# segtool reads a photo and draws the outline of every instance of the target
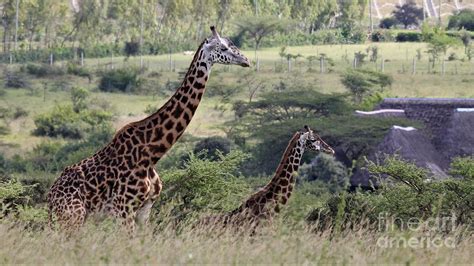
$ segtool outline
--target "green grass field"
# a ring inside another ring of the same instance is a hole
[[[228,232],[203,232],[189,229],[177,230],[171,227],[159,228],[150,227],[138,231],[137,236],[130,238],[126,233],[106,224],[94,225],[90,223],[76,234],[69,236],[47,230],[24,229],[25,225],[15,219],[0,220],[0,264],[185,264],[248,264],[252,263],[267,264],[386,264],[390,263],[407,264],[468,264],[472,262],[472,250],[473,236],[460,229],[447,233],[424,231],[410,231],[376,232],[362,228],[334,234],[328,231],[316,233],[304,225],[285,220],[280,215],[271,226],[265,227],[254,236],[238,235]],[[237,100],[248,101],[249,95],[243,76],[250,73],[252,78],[264,84],[262,91],[272,91],[273,86],[283,81],[298,84],[310,84],[314,90],[326,93],[339,93],[347,91],[339,80],[342,72],[351,67],[354,52],[364,51],[373,44],[380,48],[378,62],[366,63],[363,67],[380,70],[382,55],[385,62],[385,72],[393,76],[395,83],[383,93],[392,97],[474,97],[474,62],[460,61],[445,61],[445,74],[441,75],[441,66],[438,62],[433,73],[428,74],[428,55],[422,51],[422,59],[417,62],[417,74],[412,74],[411,65],[417,49],[426,50],[426,43],[380,43],[360,45],[332,45],[289,47],[287,52],[309,56],[324,53],[335,62],[329,73],[319,73],[319,62],[313,62],[311,67],[305,57],[292,62],[292,71],[288,71],[287,62],[279,57],[279,47],[259,50],[260,71],[256,73],[254,67],[249,69],[216,65],[208,83],[211,89],[223,85],[242,89],[227,102],[218,96],[204,98],[186,133],[201,137],[225,134],[222,125],[233,118],[231,102]],[[30,88],[12,89],[1,86],[0,107],[13,110],[20,106],[28,112],[27,116],[7,121],[10,134],[0,135],[0,152],[5,155],[23,154],[45,140],[67,141],[33,136],[34,119],[37,115],[50,111],[55,105],[70,103],[70,87],[80,86],[91,90],[90,104],[107,106],[115,116],[114,127],[118,129],[128,123],[143,118],[148,105],[159,107],[167,98],[170,92],[158,92],[148,95],[99,92],[97,75],[90,84],[88,79],[69,75],[46,78],[28,77]],[[169,55],[143,57],[147,70],[143,76],[148,78],[152,72],[160,72],[160,85],[169,81],[179,81],[181,75],[187,68],[192,56],[180,54],[171,54],[171,70],[169,66]],[[398,243],[412,239],[437,239],[455,239],[455,248],[445,245],[435,247],[426,245],[416,246],[384,247],[379,239],[389,238]],[[310,209],[323,202],[313,199],[314,195],[296,191],[286,210],[297,212],[304,216]],[[125,60],[121,58],[86,59],[86,67],[92,69],[106,69],[112,66],[139,65],[138,57]],[[44,220],[45,212],[42,208],[43,216],[34,217],[35,213],[24,212],[22,219],[27,221]],[[464,57],[462,47],[449,50],[460,58]],[[1,65],[0,72],[14,70],[20,67]],[[44,173],[45,177],[35,175],[36,179],[54,178],[53,173]],[[243,51],[250,58],[254,57],[254,51]],[[259,176],[258,185],[266,180]],[[156,80],[150,78],[152,87]],[[57,62],[58,66],[66,62]],[[305,201],[298,198],[311,199]]]
[[[384,66],[385,73],[391,74],[394,79],[393,85],[385,91],[385,95],[393,97],[474,97],[474,62],[457,60],[445,62],[445,75],[441,74],[441,63],[437,63],[434,74],[428,74],[428,56],[425,52],[426,43],[379,43],[375,44],[351,45],[329,45],[288,47],[288,53],[301,54],[303,57],[291,62],[291,72],[289,72],[287,62],[279,57],[279,48],[270,48],[259,50],[260,71],[254,76],[266,84],[265,89],[268,90],[281,81],[292,82],[301,82],[312,85],[314,89],[326,93],[347,91],[340,81],[340,73],[351,67],[354,53],[360,51],[365,52],[368,47],[374,45],[379,48],[379,59],[375,62],[366,62],[363,67],[380,70],[382,57],[385,61]],[[91,96],[92,100],[98,103],[108,102],[116,114],[115,127],[119,128],[127,123],[144,117],[144,110],[149,105],[158,106],[166,100],[166,96],[138,95],[97,92],[97,77],[89,84],[87,79],[68,75],[54,78],[31,78],[31,89],[8,89],[0,99],[0,107],[13,108],[20,106],[28,111],[29,116],[10,122],[11,134],[0,137],[0,142],[8,155],[30,149],[43,138],[31,136],[31,132],[34,128],[33,120],[36,115],[47,111],[57,104],[67,102],[70,96],[63,87],[82,86],[94,91]],[[228,110],[230,105],[221,102],[218,98],[205,97],[187,132],[197,136],[222,135],[223,131],[218,126],[232,117],[232,112]],[[145,56],[143,60],[149,72],[161,72],[160,80],[180,81],[182,73],[186,70],[193,56],[179,53],[170,55]],[[216,65],[209,81],[209,86],[230,85],[237,85],[242,73],[255,72],[255,61],[251,69],[243,69],[239,67]],[[139,57],[127,59],[119,58],[85,59],[86,67],[93,69],[98,67],[102,69],[111,67],[111,60],[114,67],[139,64]],[[323,53],[335,62],[329,73],[319,73],[319,60],[310,64],[304,57]],[[417,62],[417,73],[412,75],[411,65],[417,49],[422,50],[422,59]],[[459,59],[464,57],[462,47],[452,48],[447,53],[455,53]],[[248,93],[245,89],[239,94],[234,96],[233,100],[237,99],[248,100]],[[254,51],[243,51],[249,58],[254,59]],[[172,71],[168,68],[171,57]],[[57,62],[56,65],[64,65],[64,62]],[[7,65],[0,68],[12,68]],[[42,90],[46,86],[48,90]]]

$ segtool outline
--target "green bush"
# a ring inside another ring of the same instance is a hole
[[[39,136],[44,136],[57,137],[61,136],[67,138],[78,139],[82,138],[95,127],[101,124],[111,122],[112,115],[108,112],[100,110],[84,110],[76,113],[71,105],[58,105],[49,113],[42,114],[36,117],[34,120],[36,127],[33,133]]]
[[[133,92],[139,89],[142,82],[140,75],[139,77],[140,72],[139,68],[131,67],[124,68],[120,68],[108,70],[104,71],[100,73],[101,78],[99,84],[99,88],[101,91],[110,92],[118,91],[125,92]]]
[[[92,79],[92,75],[90,71],[87,68],[83,67],[71,62],[70,61],[67,65],[67,73],[73,75],[75,75],[81,77],[85,77],[89,79],[90,80]]]
[[[448,218],[452,219],[453,226],[463,225],[472,226],[474,219],[473,205],[474,199],[474,179],[456,179],[450,178],[440,181],[430,181],[427,170],[419,167],[396,156],[387,156],[381,165],[369,162],[368,171],[377,177],[388,177],[381,189],[371,192],[341,193],[333,196],[326,202],[325,206],[314,210],[308,215],[307,220],[313,223],[318,222],[321,229],[329,227],[338,230],[363,225],[368,225],[374,229],[380,229],[388,219],[394,219],[395,225],[402,228],[415,219],[419,221]],[[473,164],[472,159],[466,159],[469,164]],[[437,228],[443,230],[450,228]]]
[[[474,156],[469,156],[467,157],[459,157],[455,158],[451,164],[450,173],[452,175],[455,177],[463,178],[468,179],[474,179]]]
[[[64,75],[65,71],[61,68],[56,66],[52,66],[47,64],[38,64],[28,63],[25,67],[21,67],[29,74],[37,76],[37,77],[54,76]]]
[[[239,177],[238,166],[249,157],[240,151],[232,151],[226,156],[220,155],[219,160],[213,161],[206,159],[201,159],[196,156],[191,154],[189,160],[183,169],[173,169],[162,173],[164,185],[167,188],[160,197],[160,210],[169,210],[170,214],[165,216],[173,217],[178,221],[211,211],[218,212],[229,211],[238,206],[249,190],[247,183]]]
[[[377,91],[375,90],[383,91],[384,88],[391,85],[394,79],[389,75],[380,72],[362,69],[351,69],[343,73],[341,82],[349,91],[352,95],[353,99],[356,104],[360,104],[365,97],[372,95]]]
[[[395,39],[395,37],[391,31],[385,30],[377,30],[371,33],[371,40],[374,42],[393,42]]]
[[[5,71],[4,74],[5,83],[5,87],[10,88],[26,88],[30,85],[24,74],[20,72],[10,71]]]
[[[420,42],[423,40],[422,35],[421,33],[412,31],[400,31],[402,32],[398,32],[395,38],[396,41],[399,42]]]
[[[21,205],[26,204],[29,198],[27,191],[28,192],[29,187],[24,185],[15,179],[10,179],[6,181],[0,181],[0,218],[2,218],[6,215],[13,211],[15,211],[17,207]]]

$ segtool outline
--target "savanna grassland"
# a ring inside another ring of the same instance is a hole
[[[8,129],[0,135],[2,175],[9,176],[0,188],[2,214],[0,222],[0,263],[5,264],[180,264],[188,263],[197,264],[367,264],[392,263],[415,264],[469,264],[472,260],[472,209],[474,161],[472,157],[454,162],[450,174],[462,179],[438,184],[425,184],[426,172],[406,162],[398,161],[386,168],[384,173],[403,173],[424,189],[420,192],[404,184],[390,185],[377,192],[346,193],[347,179],[353,169],[330,158],[319,158],[329,170],[330,179],[323,182],[311,180],[308,170],[301,170],[296,190],[289,203],[270,225],[264,226],[252,236],[247,232],[195,229],[192,225],[196,218],[211,213],[220,213],[234,209],[253,191],[267,182],[272,172],[257,171],[268,153],[278,160],[289,135],[308,121],[332,143],[338,143],[351,139],[349,146],[365,147],[381,136],[392,124],[377,120],[367,122],[355,120],[350,113],[356,108],[345,95],[348,91],[341,81],[341,76],[352,67],[354,53],[378,46],[378,59],[371,63],[367,57],[361,68],[381,71],[382,57],[384,61],[384,72],[393,78],[392,84],[379,93],[385,97],[474,97],[474,63],[463,59],[463,47],[451,48],[447,52],[458,54],[458,59],[445,62],[443,75],[441,61],[428,71],[427,43],[376,43],[370,44],[298,46],[287,48],[285,52],[302,56],[289,62],[279,55],[280,48],[263,48],[258,51],[259,71],[255,71],[256,59],[250,69],[216,65],[211,75],[206,94],[185,135],[156,168],[164,180],[165,189],[154,209],[151,223],[131,237],[113,222],[90,219],[86,226],[71,236],[47,228],[45,193],[64,166],[90,155],[110,139],[114,131],[128,123],[142,118],[165,102],[178,85],[193,56],[180,53],[143,57],[145,69],[139,73],[140,83],[133,92],[104,92],[99,89],[102,72],[114,69],[132,69],[140,64],[140,57],[85,58],[85,67],[91,78],[65,73],[39,76],[28,72],[23,65],[0,65],[5,81],[8,73],[18,73],[27,85],[20,88],[7,88],[1,83],[0,109],[13,111],[12,115],[2,117],[2,123]],[[308,88],[314,97],[334,95],[338,114],[311,121],[304,108],[292,127],[283,134],[272,128],[258,128],[263,136],[241,140],[245,135],[235,137],[240,122],[236,102],[253,103],[273,96],[301,92],[300,88]],[[37,118],[42,115],[60,116],[53,110],[62,104],[83,108],[78,113],[92,120],[92,126],[80,124],[79,129],[88,131],[81,137],[39,135],[34,132],[37,127]],[[232,142],[218,141],[231,151],[215,158],[191,155],[199,141],[211,136],[227,137]],[[426,219],[448,217],[452,212],[456,213],[452,228],[447,229],[431,225]],[[383,222],[378,217],[382,212],[398,220],[390,230],[376,230]],[[324,73],[320,73],[319,60],[308,61],[307,56],[325,54],[327,62]],[[106,112],[105,130],[95,123],[96,114],[88,111]],[[278,152],[258,153],[259,144],[279,147]],[[417,50],[421,53],[416,72],[412,74],[413,58],[417,58]],[[78,88],[82,89],[84,102],[74,100]],[[65,70],[69,62],[58,61],[54,66]],[[405,226],[409,220],[417,226],[412,230]],[[191,186],[181,186],[190,180],[198,180]],[[242,51],[253,59],[253,50]],[[411,125],[409,121],[394,121]],[[305,160],[308,169],[311,158]]]

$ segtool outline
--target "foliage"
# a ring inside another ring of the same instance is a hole
[[[446,55],[448,49],[459,44],[459,40],[456,38],[448,36],[444,30],[440,28],[436,27],[434,28],[424,27],[422,32],[424,40],[428,42],[428,49],[427,53],[429,53],[431,57],[432,66],[434,67],[436,61],[438,61],[442,55]]]
[[[89,81],[92,79],[92,75],[90,71],[87,68],[79,66],[79,65],[72,62],[69,62],[67,65],[67,73],[73,75],[75,75],[81,77],[86,77],[90,80]]]
[[[451,164],[450,174],[455,177],[469,179],[474,179],[474,156],[469,156],[467,157],[458,157],[454,158]]]
[[[85,139],[77,141],[62,142],[58,141],[44,141],[34,146],[32,150],[28,152],[23,156],[16,155],[9,159],[6,158],[0,159],[0,172],[9,173],[29,173],[24,177],[22,177],[22,181],[31,184],[41,183],[39,190],[41,195],[51,185],[47,182],[43,184],[38,176],[40,172],[54,173],[63,169],[67,166],[74,164],[87,157],[93,154],[101,147],[111,140],[114,130],[110,125],[105,124],[96,127],[91,130]]]
[[[219,159],[214,161],[207,159],[201,159],[197,156],[191,154],[188,161],[183,169],[175,169],[162,173],[164,184],[167,188],[160,197],[160,209],[166,209],[166,206],[171,206],[171,214],[178,221],[197,215],[199,212],[220,211],[229,211],[237,206],[236,204],[240,201],[249,190],[247,185],[237,172],[238,166],[249,156],[239,151],[235,150],[225,156],[219,153]]]
[[[19,206],[27,202],[28,198],[27,192],[29,187],[22,184],[16,179],[11,179],[4,181],[0,181],[0,218],[2,218],[10,212],[15,210]]]
[[[311,181],[319,180],[327,183],[328,185],[329,191],[334,192],[345,190],[348,186],[349,182],[348,170],[342,163],[338,161],[332,156],[324,154],[318,154],[309,164],[305,164],[301,166],[298,172],[300,176],[306,180]]]
[[[28,81],[23,73],[15,71],[10,71],[6,70],[4,71],[5,87],[10,88],[26,88],[30,86]]]
[[[230,152],[231,148],[231,143],[228,139],[218,136],[208,137],[203,139],[196,143],[194,148],[193,153],[201,157],[214,161],[220,159],[222,155],[226,155]]]
[[[402,5],[396,5],[396,10],[393,11],[394,18],[401,24],[403,24],[405,29],[406,29],[411,25],[418,26],[419,24],[419,19],[420,21],[423,17],[423,9],[417,7],[415,2],[413,1],[409,1]]]
[[[111,122],[112,114],[106,111],[100,110],[83,110],[76,113],[72,105],[56,105],[50,113],[39,114],[34,120],[36,127],[33,133],[39,136],[44,136],[57,137],[61,136],[67,138],[78,139],[83,137],[88,133],[92,131],[94,127],[101,124]]]
[[[398,32],[395,38],[396,41],[399,42],[418,42],[422,41],[422,36],[420,33],[416,32],[405,32],[401,31],[403,32]]]
[[[272,17],[268,16],[263,16],[261,17],[246,17],[242,18],[238,21],[236,21],[236,25],[238,29],[238,35],[248,34],[254,41],[255,47],[255,53],[257,51],[261,43],[262,39],[271,34],[275,32],[283,30],[283,23],[281,20],[277,20]]]
[[[465,8],[459,11],[455,14],[449,17],[448,28],[451,29],[455,29],[459,30],[463,28],[470,31],[474,31],[474,10]]]
[[[374,42],[391,42],[395,40],[395,37],[391,31],[385,30],[377,30],[371,33],[371,40]]]
[[[382,73],[374,71],[362,69],[350,69],[343,74],[341,82],[343,83],[352,95],[355,103],[360,104],[364,98],[373,94],[376,90],[383,91],[384,88],[391,85],[393,81],[393,78],[387,74]]]
[[[387,17],[380,20],[379,27],[383,29],[390,29],[398,24],[399,21],[394,17]]]
[[[369,224],[374,230],[386,230],[386,227],[396,226],[405,230],[409,221],[425,221],[448,218],[452,224],[444,225],[435,224],[433,229],[439,232],[448,232],[457,226],[472,224],[474,218],[472,202],[474,198],[474,183],[472,179],[464,179],[458,180],[450,179],[434,182],[427,182],[429,178],[425,169],[419,168],[413,164],[402,160],[396,156],[387,156],[382,164],[376,164],[370,161],[368,168],[371,174],[379,177],[384,176],[395,182],[386,182],[383,188],[373,192],[357,192],[350,194],[341,193],[330,198],[323,208],[318,208],[311,212],[307,219],[312,222],[319,218],[320,228],[336,226],[339,207],[343,206],[343,213],[341,227],[350,228],[359,224]],[[384,224],[391,221],[395,224]]]
[[[78,113],[86,109],[87,109],[87,99],[89,95],[89,91],[86,89],[78,87],[73,87],[71,90],[71,99],[73,107],[74,112]]]
[[[26,71],[26,73],[37,76],[37,77],[56,76],[63,75],[65,74],[64,70],[60,67],[56,66],[52,66],[47,64],[39,64],[29,63],[26,66],[22,66],[22,70]]]
[[[125,92],[132,92],[138,90],[143,80],[139,76],[140,72],[139,68],[133,67],[126,67],[124,68],[118,68],[114,69],[106,70],[100,73],[101,78],[99,84],[99,88],[101,91],[110,92],[118,91]]]

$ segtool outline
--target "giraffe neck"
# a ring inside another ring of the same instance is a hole
[[[130,124],[120,130],[115,137],[118,140],[119,146],[125,143],[126,149],[125,154],[128,151],[133,153],[133,147],[139,146],[138,156],[133,157],[134,162],[143,165],[156,164],[159,159],[164,155],[181,136],[192,119],[204,93],[206,84],[211,70],[212,64],[205,51],[202,43],[196,53],[185,76],[183,81],[172,97],[157,111],[144,119]],[[121,155],[119,149],[117,154]]]
[[[263,207],[269,203],[275,203],[274,210],[278,212],[278,204],[286,204],[292,192],[295,182],[294,172],[297,172],[304,150],[304,145],[300,139],[300,133],[296,132],[290,140],[277,169],[271,181],[260,190],[253,194],[240,206],[227,214],[228,217],[232,217],[237,215],[244,214],[248,211],[255,211],[260,212],[266,208]],[[260,205],[261,207],[255,208],[256,205]]]
[[[296,181],[294,174],[297,172],[300,165],[301,159],[304,153],[304,144],[300,138],[300,133],[296,132],[290,140],[286,149],[282,157],[275,173],[271,180],[264,188],[264,190],[273,191],[273,196],[276,202],[283,204],[286,204],[289,198],[290,197]]]

